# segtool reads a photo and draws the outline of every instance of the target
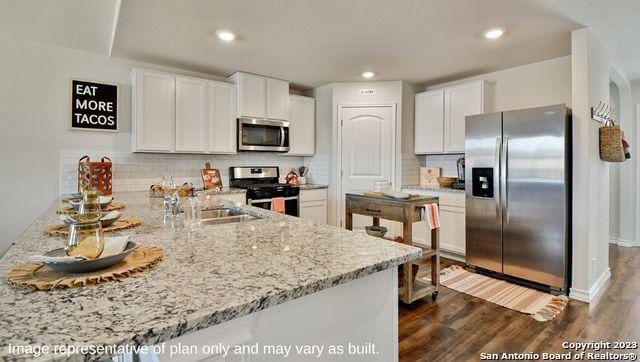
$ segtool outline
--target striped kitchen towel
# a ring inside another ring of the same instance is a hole
[[[439,213],[438,204],[432,203],[423,206],[421,210],[421,216],[422,220],[426,222],[430,230],[441,227],[440,226]]]

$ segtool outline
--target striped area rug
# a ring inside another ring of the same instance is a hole
[[[568,302],[568,298],[564,295],[556,296],[536,290],[479,274],[469,272],[460,266],[455,265],[441,270],[441,284],[451,289],[480,298],[498,305],[530,315],[533,318],[539,321],[548,321],[552,320],[564,309]]]

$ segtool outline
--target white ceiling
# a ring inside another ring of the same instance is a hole
[[[111,45],[113,26],[120,0],[0,0],[0,35],[107,54],[114,56],[220,75],[226,75],[241,70],[290,80],[304,89],[332,82],[361,80],[362,71],[369,68],[376,73],[375,80],[406,80],[417,83],[435,83],[570,54],[570,30],[588,25],[608,48],[621,71],[632,79],[640,79],[640,2],[636,0],[481,0],[262,0],[124,0],[120,7],[114,41]],[[223,44],[215,38],[214,31],[225,28],[236,32],[240,39],[230,44]],[[483,40],[482,31],[494,26],[506,27],[506,36],[496,41]]]
[[[0,35],[36,42],[106,54],[108,53],[113,23],[114,12],[116,0],[0,0]]]

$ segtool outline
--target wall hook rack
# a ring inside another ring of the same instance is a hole
[[[611,106],[604,102],[600,101],[597,107],[591,107],[591,118],[594,120],[603,124],[613,120],[612,116],[615,112],[615,108]]]

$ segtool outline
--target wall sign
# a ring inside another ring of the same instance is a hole
[[[360,89],[359,92],[360,95],[371,95],[375,93],[374,89]]]
[[[118,88],[117,84],[101,83],[72,79],[71,82],[72,101],[71,108],[71,129],[80,130],[98,130],[117,131],[118,127],[117,112]]]

